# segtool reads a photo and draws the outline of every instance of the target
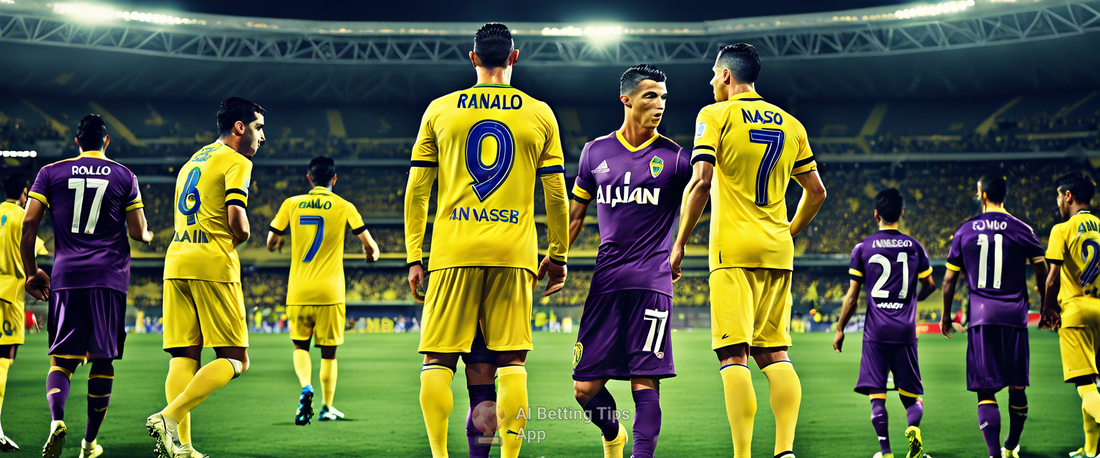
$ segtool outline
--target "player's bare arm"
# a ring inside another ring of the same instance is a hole
[[[677,232],[677,236],[670,255],[670,263],[674,282],[681,278],[681,270],[680,265],[684,255],[684,249],[689,238],[700,218],[709,198],[714,171],[714,165],[705,161],[699,161],[694,164],[692,177],[686,187],[680,217],[681,221]]]
[[[943,307],[941,319],[941,333],[948,338],[952,338],[951,314],[957,283],[959,276],[959,272],[951,269],[947,269],[944,275],[942,296],[943,298]]]
[[[1062,267],[1060,263],[1051,263],[1045,284],[1045,295],[1041,310],[1041,317],[1039,325],[1039,329],[1049,329],[1055,333],[1060,327],[1060,318],[1061,310],[1058,300],[1058,295],[1061,287],[1060,276]]]
[[[236,240],[235,246],[247,242],[250,236],[250,227],[245,208],[235,205],[229,205],[227,208],[229,229]]]
[[[930,274],[929,276],[919,279],[921,285],[921,289],[918,293],[918,301],[922,301],[928,298],[935,290],[937,288],[933,278]]]
[[[139,208],[126,212],[127,227],[128,233],[131,239],[147,244],[150,244],[153,238],[153,233],[148,230],[146,217],[142,208]]]
[[[20,246],[20,251],[26,276],[25,287],[26,291],[38,300],[46,302],[50,292],[50,277],[41,269],[37,265],[35,257],[38,228],[45,211],[45,205],[35,199],[29,199],[23,223],[23,233]]]
[[[850,286],[844,298],[842,308],[835,335],[833,345],[834,350],[838,353],[842,352],[844,337],[844,330],[854,313],[856,309],[861,288],[861,283],[850,279]]]
[[[267,239],[266,246],[268,250],[273,252],[277,250],[280,252],[282,247],[284,243],[284,238],[280,235],[273,232],[269,231]]]
[[[1040,307],[1046,302],[1046,291],[1045,284],[1050,268],[1043,257],[1038,257],[1030,260],[1032,268],[1036,276],[1036,284],[1040,299],[1039,301]]]
[[[376,242],[370,234],[368,230],[365,230],[357,236],[362,243],[366,259],[366,262],[371,263],[375,262],[379,259],[380,253],[380,248]]]
[[[537,277],[541,281],[544,277],[548,277],[547,286],[542,296],[548,296],[559,291],[564,287],[567,271],[565,264],[568,248],[572,243],[570,210],[566,191],[564,175],[560,173],[553,173],[540,176],[543,185],[546,211],[547,215],[547,236],[549,244],[547,258],[551,262],[540,265]]]
[[[804,192],[799,202],[797,210],[791,222],[790,231],[792,237],[796,237],[804,230],[805,230],[821,208],[826,198],[827,193],[819,174],[816,170],[800,174],[794,177],[804,190]]]
[[[433,167],[411,167],[405,197],[405,213],[404,222],[405,226],[407,261],[409,265],[409,274],[408,279],[409,285],[415,299],[422,302],[426,299],[421,288],[424,278],[424,269],[422,263],[422,250],[426,226],[431,188],[436,179],[437,169]]]

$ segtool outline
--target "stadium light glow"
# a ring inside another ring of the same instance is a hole
[[[207,25],[206,20],[188,18],[164,14],[135,11],[124,11],[101,5],[95,5],[84,3],[55,3],[52,10],[56,14],[69,16],[82,20],[101,22],[116,19],[132,22],[140,22],[164,25]],[[4,2],[14,2],[14,0],[0,0]]]
[[[13,0],[0,0],[0,4],[15,4],[15,1]]]
[[[931,17],[962,12],[968,8],[975,5],[975,0],[960,0],[956,1],[950,1],[929,5],[920,6],[896,11],[894,16],[898,19],[908,19],[924,17]]]
[[[5,150],[0,152],[0,156],[5,157],[24,157],[22,158],[31,157],[37,157],[38,154],[37,151],[11,151]]]

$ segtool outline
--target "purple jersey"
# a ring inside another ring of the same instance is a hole
[[[1044,252],[1031,227],[1007,213],[1001,212],[987,212],[964,223],[954,235],[946,267],[952,270],[965,272],[970,287],[970,325],[996,325],[1026,328],[1028,316],[1028,295],[1026,279],[1026,271],[1029,260],[1044,257]]]
[[[143,207],[136,177],[125,166],[107,159],[98,151],[86,151],[76,158],[57,162],[41,168],[28,196],[40,201],[48,207],[54,225],[55,253],[50,286],[54,290],[81,288],[107,288],[127,292],[130,273],[130,250],[127,238],[126,212]]]
[[[896,230],[883,230],[864,239],[852,252],[849,272],[853,280],[869,285],[864,341],[884,343],[917,343],[916,325],[917,307],[917,280],[930,276],[932,272],[928,257],[922,245],[915,239]]]
[[[595,295],[630,289],[650,290],[671,296],[673,291],[669,257],[671,245],[670,235],[677,217],[684,189],[691,176],[690,153],[669,139],[658,135],[637,148],[630,147],[618,132],[587,143],[582,152],[572,198],[584,203],[595,201],[601,242],[595,265],[589,295]]]

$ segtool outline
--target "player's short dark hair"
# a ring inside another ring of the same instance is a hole
[[[754,46],[746,43],[737,43],[722,47],[719,51],[716,63],[719,68],[725,68],[730,70],[735,80],[740,83],[745,84],[750,84],[755,82],[759,75],[761,67],[760,58]]]
[[[1080,203],[1088,204],[1092,199],[1095,193],[1096,184],[1090,178],[1079,172],[1074,172],[1059,177],[1056,182],[1058,192],[1063,193],[1066,191],[1070,191],[1076,200]]]
[[[105,121],[98,114],[87,114],[81,118],[77,128],[76,138],[81,148],[86,151],[93,151],[100,150],[104,147],[107,134],[107,127]]]
[[[496,23],[487,23],[475,32],[474,48],[473,52],[477,55],[484,67],[491,68],[506,67],[509,56],[515,48],[510,31],[504,24]]]
[[[23,193],[29,186],[27,175],[22,172],[17,171],[10,174],[5,177],[2,182],[6,198],[11,199],[17,199],[21,198]]]
[[[310,178],[315,186],[328,186],[333,178],[336,174],[335,164],[333,159],[325,156],[317,156],[310,161],[308,168],[308,174]]]
[[[902,211],[904,207],[904,199],[901,193],[896,188],[889,188],[879,192],[875,198],[875,209],[882,220],[887,223],[895,223],[900,219]]]
[[[265,109],[253,102],[237,97],[232,97],[225,99],[221,104],[217,116],[217,123],[220,136],[228,135],[237,121],[241,121],[246,125],[257,119],[257,114],[262,115],[266,114]]]
[[[1003,176],[997,175],[984,175],[979,180],[982,191],[990,202],[998,204],[1003,204],[1007,191],[1007,186],[1006,181]]]
[[[655,67],[647,64],[642,64],[631,67],[624,72],[620,79],[620,95],[627,95],[632,93],[643,80],[651,80],[658,83],[664,82],[668,79],[663,72]]]

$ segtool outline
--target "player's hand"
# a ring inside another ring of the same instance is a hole
[[[681,278],[682,274],[680,265],[684,257],[684,252],[682,247],[678,248],[674,246],[671,252],[669,261],[672,273],[672,279],[674,283],[678,281]]]
[[[414,299],[420,302],[425,302],[425,296],[421,289],[424,279],[424,269],[422,264],[415,264],[409,267],[409,275],[408,280]]]
[[[367,263],[372,263],[378,261],[380,256],[380,251],[376,248],[368,247],[364,247],[364,250]]]
[[[845,336],[843,329],[838,327],[834,339],[833,346],[834,350],[838,353],[842,353],[842,349]]]
[[[1050,307],[1046,307],[1042,310],[1039,325],[1038,324],[1039,329],[1049,329],[1053,332],[1057,332],[1060,327],[1060,317],[1061,309],[1057,304]]]
[[[35,274],[27,278],[25,284],[26,291],[39,301],[47,301],[50,293],[50,277],[40,267]]]
[[[142,237],[142,242],[146,244],[151,246],[151,243],[154,237],[154,233],[153,232],[146,230]]]
[[[281,251],[284,243],[284,240],[280,237],[274,241],[274,246],[270,247],[268,251],[273,252],[278,251],[281,255]]]
[[[944,315],[941,319],[940,325],[941,327],[941,334],[948,338],[952,338],[953,333],[954,329],[949,315]]]
[[[549,296],[563,289],[567,273],[566,266],[560,266],[552,262],[549,256],[546,256],[540,264],[537,276],[539,281],[549,277],[546,288],[542,295],[545,297]]]

